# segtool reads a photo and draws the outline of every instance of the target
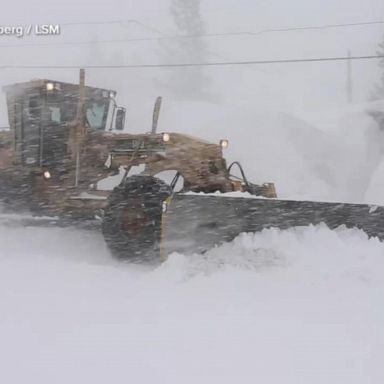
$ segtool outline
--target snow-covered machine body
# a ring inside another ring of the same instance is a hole
[[[180,133],[156,132],[162,98],[156,100],[153,116],[152,128],[148,133],[140,134],[123,133],[125,118],[125,109],[117,106],[114,91],[85,86],[85,73],[81,71],[79,85],[47,80],[37,80],[5,87],[10,127],[9,131],[0,132],[0,199],[8,205],[17,208],[27,208],[36,213],[58,216],[70,221],[97,217],[101,218],[104,237],[113,254],[121,258],[140,260],[174,251],[203,252],[216,244],[233,239],[240,233],[257,231],[273,226],[282,228],[324,222],[332,228],[342,224],[363,228],[369,235],[383,237],[384,217],[383,208],[358,205],[277,200],[274,184],[255,185],[248,181],[240,164],[236,162],[228,167],[222,151],[229,144],[225,139],[215,144]],[[108,176],[122,174],[120,184],[111,191],[97,190],[98,183]],[[155,176],[164,171],[175,171],[174,179],[169,185]],[[132,168],[139,165],[145,168],[139,175],[131,175]],[[231,176],[232,168],[238,166],[241,177]],[[181,179],[183,183],[181,191],[175,192],[175,187]],[[236,192],[236,196],[226,197],[230,192]]]

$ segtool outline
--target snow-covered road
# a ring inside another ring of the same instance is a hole
[[[384,245],[356,230],[340,230],[335,233],[323,227],[298,228],[287,231],[268,230],[261,234],[240,236],[232,243],[213,250],[204,256],[189,258],[174,253],[161,267],[145,267],[119,263],[111,259],[100,235],[94,232],[55,228],[29,228],[0,226],[0,383],[7,383],[212,383],[295,383],[380,384],[384,382],[382,359],[384,355],[384,308],[382,304],[384,292]]]

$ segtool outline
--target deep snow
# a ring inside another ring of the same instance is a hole
[[[234,242],[213,250],[206,255],[189,258],[174,254],[161,267],[153,268],[117,263],[111,259],[100,234],[72,229],[21,228],[20,221],[29,222],[29,217],[0,216],[0,383],[254,383],[380,384],[384,382],[383,355],[383,245],[358,231],[342,230],[332,232],[322,227],[242,235]],[[216,141],[229,138],[228,160],[241,160],[250,181],[259,182],[274,181],[279,197],[384,204],[384,183],[383,134],[366,113],[373,104],[353,105],[341,110],[345,96],[345,63],[318,63],[268,67],[231,67],[205,69],[213,93],[211,102],[182,101],[168,88],[170,71],[87,70],[87,84],[118,90],[119,104],[128,108],[127,131],[143,131],[150,129],[154,98],[160,93],[164,98],[159,124],[159,131],[182,131]],[[210,32],[247,30],[325,24],[375,19],[383,8],[382,1],[361,2],[348,0],[315,2],[248,2],[205,2],[203,14]],[[382,32],[372,26],[368,28],[335,29],[266,34],[255,37],[210,40],[208,61],[295,57],[344,56],[348,47],[356,55],[373,53]],[[80,5],[86,13],[74,8],[82,1],[50,2],[43,0],[33,2],[28,13],[28,2],[22,0],[16,6],[24,10],[19,21],[29,25],[32,12],[36,21],[57,23],[87,20],[115,20],[117,14],[144,21],[142,25],[118,25],[114,28],[102,29],[66,26],[61,41],[116,39],[158,35],[145,29],[147,24],[166,34],[176,33],[164,7],[170,0],[153,2],[115,1]],[[180,62],[184,60],[183,51],[160,59],[157,45],[135,44],[124,50],[120,44],[83,46],[63,45],[17,49],[5,47],[4,64],[69,64],[115,65],[121,63]],[[2,71],[0,78],[1,85],[38,78],[51,78],[70,82],[77,81],[77,71],[45,69],[15,70],[9,68]],[[380,77],[376,61],[354,61],[352,69],[355,102],[365,100],[373,83]],[[13,23],[15,7],[8,4],[3,10],[4,22]],[[196,87],[189,70],[180,70],[180,80],[191,79],[186,91]],[[6,108],[0,110],[1,127],[7,125]],[[1,94],[1,105],[5,106],[5,95]]]
[[[205,255],[188,258],[178,254],[172,254],[165,263],[157,267],[134,266],[111,260],[100,234],[72,229],[3,227],[0,231],[1,250],[0,255],[0,382],[9,383],[171,383],[297,383],[378,384],[384,381],[382,358],[384,351],[384,309],[382,305],[384,286],[382,275],[384,264],[384,245],[375,239],[368,240],[361,231],[343,229],[331,231],[324,227],[296,228],[288,231],[268,230],[258,234],[242,234],[233,242],[212,250]]]
[[[297,228],[286,231],[270,230],[257,234],[242,234],[233,242],[211,250],[205,255],[188,258],[175,253],[159,267],[137,266],[116,262],[111,258],[100,234],[82,230],[20,226],[31,217],[0,214],[0,382],[9,383],[153,383],[274,383],[381,384],[384,380],[382,361],[384,350],[383,268],[384,264],[384,244],[356,230],[331,231],[324,227]],[[252,111],[245,106],[242,111],[227,109],[221,121],[210,120],[206,108],[184,127],[186,132],[212,139],[229,137],[228,159],[241,159],[250,178],[256,182],[275,181],[279,197],[382,203],[382,134],[365,113],[367,106],[363,105],[328,121],[318,121],[321,129],[286,114]],[[166,112],[161,121],[165,132],[168,119]],[[110,178],[104,182],[104,187],[112,187]],[[247,140],[247,132],[252,132],[252,140]]]

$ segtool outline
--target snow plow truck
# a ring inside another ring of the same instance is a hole
[[[160,96],[156,101],[153,113],[152,126],[147,133],[135,134],[124,131],[126,109],[116,105],[116,91],[85,86],[85,71],[80,69],[80,80],[77,85],[50,80],[35,80],[3,87],[6,97],[10,130],[0,132],[0,199],[6,208],[18,210],[27,209],[36,215],[52,216],[71,223],[86,220],[99,220],[104,238],[112,254],[119,259],[142,261],[165,258],[170,252],[202,253],[216,245],[232,240],[241,232],[254,232],[271,227],[285,228],[323,223],[333,229],[341,225],[360,228],[370,236],[384,237],[384,207],[370,205],[283,200],[277,199],[274,183],[253,184],[246,177],[241,165],[237,161],[228,166],[222,153],[228,145],[227,140],[210,143],[198,138],[175,132],[156,132],[161,104]],[[121,175],[121,181],[112,191],[98,190],[98,182],[112,175]],[[169,184],[156,176],[165,171],[174,171],[174,178]],[[142,166],[139,174],[132,175],[132,169]],[[239,176],[233,176],[234,167],[239,169]],[[177,192],[175,187],[181,183],[182,187]]]

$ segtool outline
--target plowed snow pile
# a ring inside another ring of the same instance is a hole
[[[0,341],[1,366],[0,382],[5,383],[237,383],[338,383],[383,383],[384,325],[384,245],[374,239],[368,240],[361,231],[341,229],[334,232],[320,226],[281,231],[270,230],[257,234],[243,234],[234,241],[203,255],[190,258],[175,253],[160,267],[138,267],[111,261],[100,236],[91,232],[62,229],[24,228],[0,228]]]

